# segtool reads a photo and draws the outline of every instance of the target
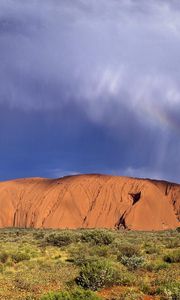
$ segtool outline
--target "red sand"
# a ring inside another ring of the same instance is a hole
[[[0,227],[24,227],[47,228],[87,228],[102,227],[106,228],[123,227],[134,230],[161,230],[172,229],[180,226],[180,189],[180,185],[159,181],[144,179],[137,179],[125,177],[101,175],[79,175],[66,177],[59,179],[45,179],[39,178],[21,179],[4,182],[0,182]]]

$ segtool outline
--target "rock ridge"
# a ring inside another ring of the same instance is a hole
[[[164,181],[97,174],[68,176],[57,179],[31,178],[0,182],[0,227],[51,228],[123,228],[133,230],[162,230],[173,229],[180,226],[180,185]]]

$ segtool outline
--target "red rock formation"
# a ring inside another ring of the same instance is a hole
[[[59,179],[45,179],[39,178],[21,179],[10,181],[0,183],[0,227],[14,227],[57,228],[76,228],[103,227],[107,228],[122,227],[134,230],[161,230],[175,228],[179,226],[180,216],[180,185],[161,181],[114,176],[102,175],[79,175],[66,177]]]

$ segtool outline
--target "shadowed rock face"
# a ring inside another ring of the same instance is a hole
[[[114,176],[100,175],[86,175],[70,176],[59,179],[45,179],[39,178],[21,179],[10,181],[0,183],[0,227],[24,227],[47,228],[92,228],[96,227],[113,228],[125,228],[135,230],[159,230],[172,229],[180,226],[180,185],[161,181]]]

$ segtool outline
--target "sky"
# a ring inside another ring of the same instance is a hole
[[[52,178],[81,173],[101,173],[170,180],[180,183],[180,0],[174,0],[35,0],[28,1],[20,0],[0,0],[0,180],[24,177],[45,177]]]

